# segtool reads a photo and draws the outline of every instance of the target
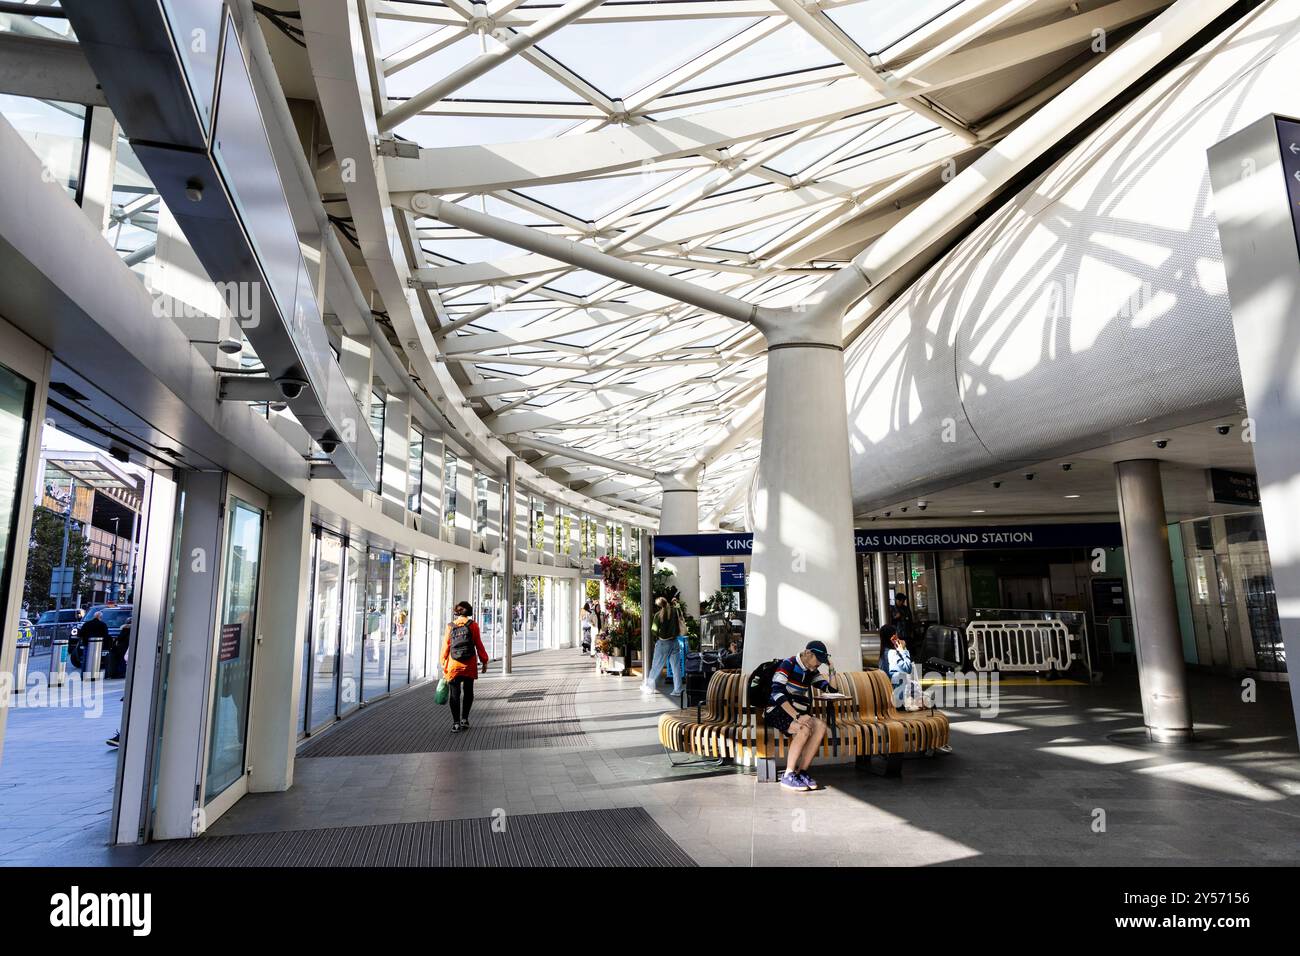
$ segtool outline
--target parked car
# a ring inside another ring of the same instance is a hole
[[[59,610],[51,609],[41,613],[35,622],[32,654],[49,653],[54,638],[72,638],[75,634],[75,630],[81,619],[81,610],[74,608],[66,608]]]
[[[96,604],[88,607],[81,620],[89,620],[98,612],[103,612],[103,619],[108,629],[110,637],[117,637],[123,625],[130,621],[133,616],[133,606],[128,604]],[[74,637],[78,630],[74,628],[72,633]]]

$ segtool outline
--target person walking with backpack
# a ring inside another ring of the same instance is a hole
[[[469,729],[469,715],[472,707],[474,682],[479,677],[479,662],[485,672],[490,659],[482,643],[478,623],[472,619],[474,610],[468,602],[460,601],[453,608],[454,617],[447,627],[441,655],[442,674],[449,687],[449,703],[453,719],[452,734]]]
[[[810,689],[814,686],[825,693],[835,693],[829,681],[819,670],[831,660],[823,641],[815,640],[809,642],[803,652],[782,661],[761,665],[754,679],[761,679],[764,668],[771,668],[770,687],[764,718],[765,725],[790,738],[786,768],[779,780],[781,786],[789,790],[806,791],[822,789],[807,772],[828,731],[826,723],[810,713],[811,698]]]

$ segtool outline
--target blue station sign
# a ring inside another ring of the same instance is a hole
[[[855,534],[855,550],[860,553],[917,551],[1014,550],[1023,549],[1117,547],[1123,545],[1120,524],[1112,522],[1038,525],[890,528],[856,529]],[[654,540],[654,556],[663,558],[744,555],[751,554],[753,546],[753,533],[712,532],[681,535],[657,535]]]

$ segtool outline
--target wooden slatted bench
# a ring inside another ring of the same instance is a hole
[[[928,752],[948,744],[949,728],[947,716],[937,711],[906,712],[896,709],[892,685],[884,672],[873,670],[838,673],[832,681],[835,690],[848,695],[850,699],[824,703],[835,709],[834,733],[828,733],[819,755],[829,757],[843,751],[854,755],[860,765],[869,763],[888,775],[898,775],[904,754]],[[786,755],[789,739],[765,726],[760,712],[746,703],[747,676],[739,671],[719,671],[711,678],[702,707],[666,713],[659,718],[659,739],[666,750],[716,759],[728,758],[743,766],[755,766],[762,780],[775,780],[777,760]]]

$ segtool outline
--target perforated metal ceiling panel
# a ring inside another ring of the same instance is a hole
[[[855,504],[866,510],[922,488],[931,490],[1068,449],[1087,449],[1143,422],[1154,430],[1195,408],[1227,405],[1241,397],[1240,378],[1205,158],[1206,148],[1265,113],[1300,111],[1290,63],[1300,42],[1296,25],[1278,4],[1246,19],[1137,98],[975,230],[900,297],[846,355]]]

